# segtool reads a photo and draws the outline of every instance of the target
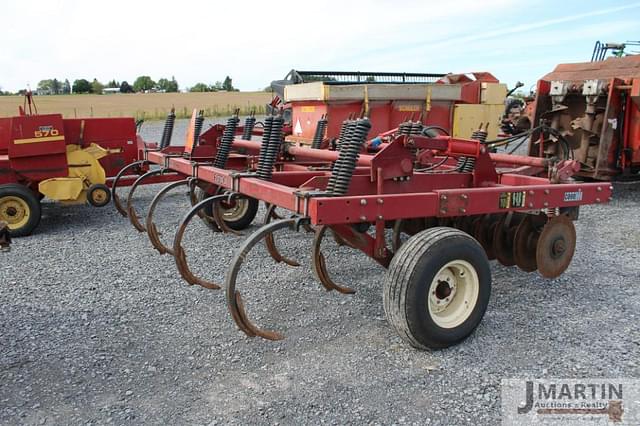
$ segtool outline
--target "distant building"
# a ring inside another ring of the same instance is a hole
[[[120,93],[120,88],[104,88],[102,92],[104,94],[115,94]]]

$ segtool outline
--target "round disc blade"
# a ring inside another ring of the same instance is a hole
[[[515,265],[514,252],[514,235],[518,225],[522,222],[523,215],[515,213],[508,213],[502,217],[500,221],[496,225],[493,237],[493,248],[497,259],[503,266],[511,266]]]
[[[559,215],[549,220],[542,230],[538,242],[536,250],[536,257],[539,271],[542,276],[546,278],[555,278],[562,274],[568,267],[572,259],[575,250],[576,240],[576,235],[575,228],[572,221],[566,215]]]
[[[530,215],[526,215],[516,230],[514,237],[514,259],[517,266],[522,270],[526,272],[534,272],[537,268],[536,250],[539,233],[533,223],[533,219]]]
[[[501,217],[497,215],[489,215],[489,214],[482,217],[482,218],[475,222],[475,226],[473,231],[473,235],[477,241],[481,244],[485,251],[488,259],[492,260],[496,258],[492,242],[496,224]]]

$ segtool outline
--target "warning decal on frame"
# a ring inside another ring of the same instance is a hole
[[[499,203],[499,208],[503,209],[516,208],[521,208],[525,206],[526,191],[522,191],[520,192],[504,192],[500,194]]]

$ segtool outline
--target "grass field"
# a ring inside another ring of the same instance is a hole
[[[241,115],[245,115],[255,108],[256,114],[264,114],[266,104],[271,101],[272,95],[266,92],[212,92],[208,93],[168,93],[89,95],[33,96],[39,113],[62,113],[66,118],[83,117],[106,117],[133,116],[147,120],[164,119],[172,106],[176,108],[176,114],[178,118],[189,118],[194,108],[203,109],[206,117],[226,116],[231,114],[235,108],[240,108]],[[18,96],[0,96],[0,116],[7,116],[16,115],[18,111],[18,106],[23,104],[25,98]]]

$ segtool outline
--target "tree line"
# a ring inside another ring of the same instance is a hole
[[[132,85],[125,80],[120,82],[114,79],[106,83],[103,83],[94,78],[92,82],[86,79],[76,79],[72,84],[68,79],[60,80],[56,78],[42,80],[38,83],[36,91],[38,95],[94,94],[103,94],[105,89],[118,89],[117,92],[124,93],[173,92],[179,92],[180,88],[176,79],[172,75],[171,79],[161,78],[155,82],[150,76],[144,75],[136,78]],[[193,86],[185,89],[190,92],[240,91],[234,88],[231,77],[227,76],[222,82],[218,81],[212,84],[202,83],[198,83]],[[15,93],[8,92],[3,92],[0,87],[0,95],[11,95]],[[25,90],[21,90],[15,94],[24,95]],[[109,90],[112,92],[116,90]]]

